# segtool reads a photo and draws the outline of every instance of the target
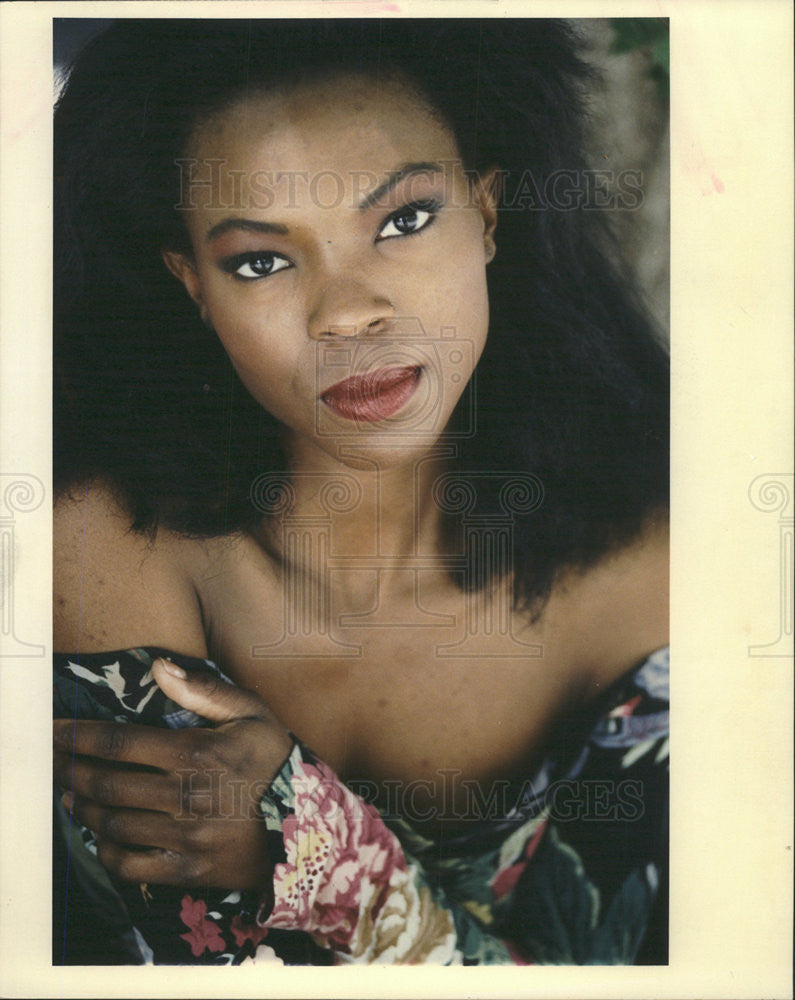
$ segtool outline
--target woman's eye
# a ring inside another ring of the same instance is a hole
[[[438,202],[429,201],[409,205],[392,214],[387,220],[377,236],[379,240],[414,234],[425,228],[435,219],[440,207]]]
[[[254,280],[267,277],[281,270],[291,267],[292,263],[286,257],[270,252],[250,253],[238,255],[223,262],[223,269],[237,278],[244,280]]]

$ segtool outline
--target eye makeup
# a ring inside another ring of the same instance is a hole
[[[415,235],[423,231],[435,221],[438,214],[442,207],[442,202],[434,198],[430,198],[411,202],[389,215],[382,225],[376,240],[381,241],[398,237]],[[394,232],[386,232],[391,227]]]
[[[245,252],[223,259],[219,262],[222,270],[239,280],[251,281],[270,276],[293,266],[292,262],[282,255],[266,251]]]

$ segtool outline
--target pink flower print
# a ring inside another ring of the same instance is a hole
[[[520,860],[498,872],[493,879],[491,885],[495,900],[500,900],[512,892],[519,878],[535,851],[542,837],[547,824],[543,821],[528,842]]]
[[[506,868],[499,872],[492,882],[492,890],[496,900],[500,900],[512,892],[518,879],[525,867],[526,863],[524,859]]]
[[[638,694],[625,703],[615,708],[609,713],[609,717],[614,718],[626,717],[631,716],[635,709],[642,702],[642,695]]]
[[[268,929],[257,924],[252,924],[244,923],[240,915],[236,914],[230,924],[230,928],[234,937],[237,946],[242,947],[247,940],[250,940],[255,948],[267,935]]]
[[[375,809],[357,797],[339,781],[330,769],[320,762],[310,764],[302,762],[291,777],[295,811],[283,821],[282,830],[287,861],[277,865],[274,874],[275,905],[266,923],[270,926],[304,930],[322,936],[335,950],[346,951],[356,929],[363,897],[373,902],[371,913],[377,913],[387,892],[392,873],[407,867],[399,841],[386,827]]]
[[[189,933],[179,936],[190,944],[192,954],[197,957],[201,956],[206,949],[212,952],[224,951],[225,941],[221,936],[218,926],[206,917],[207,907],[204,900],[194,900],[189,894],[182,898],[182,905],[180,916],[184,924],[190,929]]]

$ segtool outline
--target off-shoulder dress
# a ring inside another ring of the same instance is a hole
[[[413,827],[399,807],[375,809],[367,788],[344,783],[298,739],[259,804],[274,867],[272,907],[255,892],[115,884],[96,859],[93,836],[65,811],[56,793],[54,809],[54,964],[338,964],[342,963],[531,964],[664,964],[667,960],[668,787],[668,649],[660,649],[630,671],[584,712],[561,725],[539,770],[496,788],[488,799],[472,787],[471,821],[457,825],[455,834],[434,840]],[[187,669],[218,670],[212,663],[149,647],[108,653],[55,655],[54,715],[60,718],[107,719],[174,728],[206,724],[205,720],[169,701],[152,679],[152,660],[164,654]]]

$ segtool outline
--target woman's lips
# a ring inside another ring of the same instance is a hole
[[[352,376],[335,384],[321,394],[321,400],[335,412],[346,419],[369,422],[379,421],[391,416],[403,407],[416,390],[422,370],[420,366],[383,368],[362,375]]]

